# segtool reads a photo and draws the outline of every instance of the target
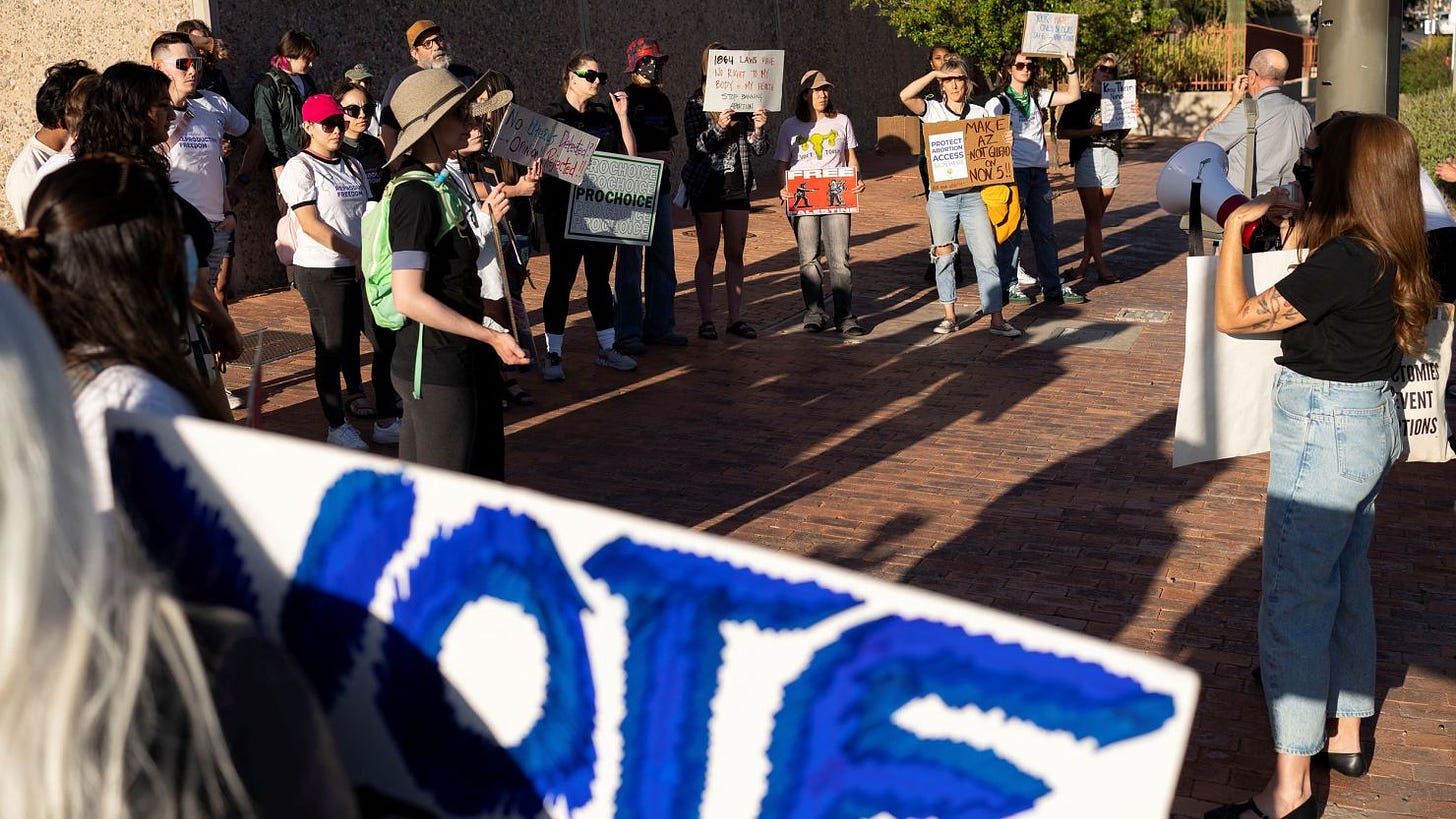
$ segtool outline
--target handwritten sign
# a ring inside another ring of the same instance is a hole
[[[1119,817],[1167,817],[1197,702],[1198,675],[1166,660],[1049,625],[739,542],[505,485],[316,443],[212,422],[111,414],[112,472],[120,505],[135,520],[139,540],[185,599],[237,607],[290,652],[315,690],[352,781],[400,804],[389,815],[677,819],[682,817],[963,816],[1073,817],[1087,815],[1089,805],[1115,805]]]
[[[1134,109],[1137,99],[1135,80],[1101,82],[1101,117],[1103,129],[1109,131],[1135,128],[1137,124],[1137,118]]]
[[[858,212],[856,189],[859,183],[857,172],[853,168],[846,166],[838,168],[795,171],[788,171],[786,175],[786,186],[792,197],[787,204],[788,216],[851,214]]]
[[[510,104],[489,147],[491,154],[527,165],[539,157],[543,162],[543,172],[578,186],[585,176],[590,159],[599,142],[599,138],[515,104]]]
[[[923,124],[931,191],[945,191],[1012,182],[1014,177],[1011,155],[1009,116],[976,118]]]
[[[1064,54],[1075,56],[1077,47],[1078,15],[1073,14],[1027,11],[1020,53],[1030,56],[1059,57]]]
[[[574,188],[569,203],[565,234],[567,238],[590,241],[647,246],[651,241],[656,212],[656,202],[665,164],[659,160],[634,157],[599,151],[593,154],[582,183]]]
[[[779,111],[782,107],[784,50],[720,50],[714,49],[709,52],[708,72],[704,90],[704,110],[716,112],[731,109],[737,112],[751,112],[761,107],[769,111]]]

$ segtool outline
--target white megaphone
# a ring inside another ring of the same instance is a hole
[[[1199,204],[1201,212],[1222,227],[1229,214],[1250,199],[1229,182],[1227,177],[1229,164],[1226,152],[1216,144],[1204,141],[1197,141],[1183,147],[1169,159],[1160,173],[1156,186],[1156,197],[1159,204],[1165,211],[1179,216],[1189,213],[1194,183],[1200,183]],[[1245,225],[1243,242],[1246,248],[1258,224]]]

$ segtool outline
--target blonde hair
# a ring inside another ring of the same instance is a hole
[[[85,456],[70,408],[70,397],[59,354],[43,324],[12,285],[0,281],[0,377],[7,386],[0,399],[0,493],[0,755],[0,816],[4,819],[121,819],[252,812],[223,740],[203,669],[180,604],[143,565],[126,530],[109,539],[93,507]],[[163,724],[162,715],[180,711],[184,725]]]

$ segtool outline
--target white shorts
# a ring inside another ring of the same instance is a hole
[[[1080,156],[1075,166],[1075,188],[1095,188],[1112,189],[1119,186],[1119,157],[1113,149],[1100,146],[1090,146]]]

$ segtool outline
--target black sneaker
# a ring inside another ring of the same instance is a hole
[[[805,320],[803,327],[804,331],[810,333],[820,333],[825,329],[828,322],[827,317],[815,314],[810,314]]]

